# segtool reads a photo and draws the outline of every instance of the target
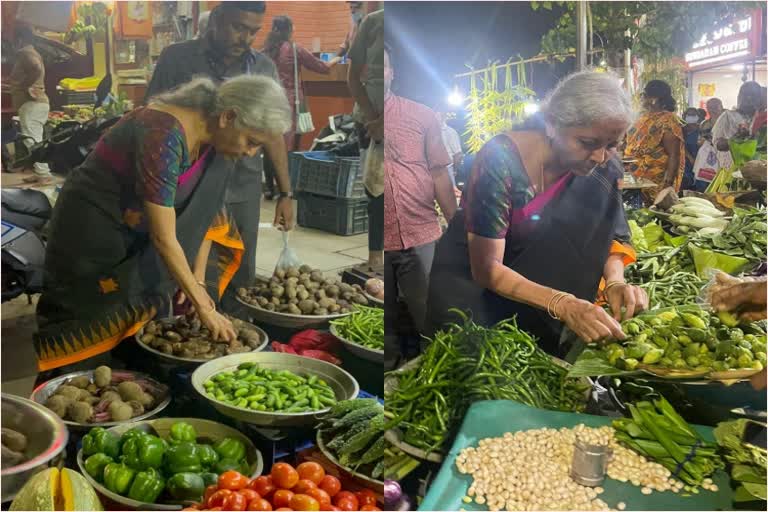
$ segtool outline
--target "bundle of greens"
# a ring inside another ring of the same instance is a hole
[[[768,453],[766,449],[744,443],[743,438],[746,427],[750,423],[756,423],[746,419],[739,419],[721,423],[714,429],[714,436],[725,453],[724,458],[731,464],[730,473],[733,481],[736,485],[734,500],[740,502],[758,500],[766,500],[766,461]]]
[[[577,380],[567,379],[567,369],[557,364],[550,356],[537,347],[534,338],[518,328],[514,319],[501,322],[489,329],[476,324],[462,314],[463,325],[452,325],[448,330],[437,333],[426,350],[418,367],[407,371],[398,371],[399,382],[396,389],[386,393],[386,414],[391,419],[387,428],[400,427],[405,442],[429,453],[440,449],[461,422],[469,405],[479,400],[510,399],[535,407],[567,411],[576,411],[584,409],[585,391],[589,386]]]
[[[665,398],[661,397],[653,402],[644,401],[628,405],[632,418],[621,418],[613,421],[613,426],[616,430],[615,437],[625,445],[662,465],[672,472],[673,477],[687,484],[690,490],[705,483],[705,479],[712,475],[717,470],[723,468],[724,464],[717,454],[717,445],[705,441],[674,409]]]
[[[699,234],[694,238],[693,243],[700,248],[712,250],[730,256],[744,258],[752,263],[759,263],[766,260],[767,235],[768,227],[766,223],[766,212],[765,208],[743,209],[735,208],[733,218],[727,226],[721,233]]]

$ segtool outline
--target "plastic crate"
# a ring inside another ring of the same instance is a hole
[[[299,226],[316,229],[344,236],[360,234],[368,232],[368,225],[367,198],[357,199],[333,198],[302,192],[297,195],[298,207],[297,217]]]
[[[366,197],[362,171],[359,158],[336,157],[328,152],[318,151],[302,153],[303,159],[299,164],[298,180],[295,190],[328,197],[358,199]]]

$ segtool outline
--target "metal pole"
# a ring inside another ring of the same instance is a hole
[[[587,41],[587,4],[586,0],[577,2],[577,36],[576,59],[576,71],[583,71],[586,67]]]
[[[625,49],[624,54],[624,75],[625,79],[626,89],[630,94],[634,93],[634,88],[632,68],[631,55],[631,49]],[[631,34],[630,30],[625,31],[625,36],[630,38]]]

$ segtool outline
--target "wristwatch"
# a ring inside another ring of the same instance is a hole
[[[280,192],[274,196],[278,199],[289,198],[289,199],[293,198],[293,194],[290,192]]]

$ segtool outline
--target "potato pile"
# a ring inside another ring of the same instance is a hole
[[[366,281],[365,285],[365,289],[369,296],[382,301],[384,300],[384,283],[381,279],[373,278]]]
[[[268,311],[307,316],[320,316],[350,313],[355,304],[369,305],[361,286],[342,283],[335,279],[328,279],[321,272],[303,264],[300,268],[291,267],[286,270],[277,270],[270,280],[250,288],[239,288],[236,293],[244,302]]]
[[[13,429],[3,427],[0,436],[2,447],[1,465],[2,469],[16,466],[26,461],[27,457],[24,453],[27,447],[28,441],[25,435]]]
[[[151,390],[151,384],[144,381],[125,381],[117,382],[113,380],[111,367],[101,366],[94,371],[93,381],[85,375],[72,378],[57,389],[44,405],[63,419],[79,423],[100,423],[110,421],[125,421],[143,414],[153,408],[158,400]]]
[[[192,359],[207,360],[231,354],[251,351],[259,347],[263,341],[258,331],[254,330],[250,324],[239,319],[227,316],[232,322],[233,326],[238,333],[237,339],[231,344],[227,342],[218,342],[211,339],[209,330],[203,326],[197,315],[193,314],[168,321],[150,321],[146,326],[142,335],[138,337],[139,341],[166,354]]]

